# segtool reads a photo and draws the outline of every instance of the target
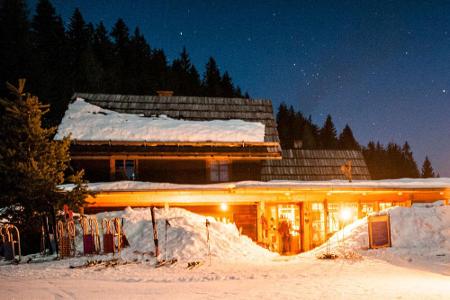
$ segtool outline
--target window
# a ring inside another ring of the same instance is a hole
[[[115,160],[115,179],[118,180],[135,180],[136,178],[136,161],[134,160]]]
[[[229,162],[227,161],[211,161],[210,164],[210,181],[213,182],[222,182],[229,181]]]

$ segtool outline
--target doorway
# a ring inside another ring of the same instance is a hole
[[[265,215],[266,223],[263,227],[263,240],[269,250],[285,255],[291,255],[299,253],[302,249],[301,242],[301,204],[276,204],[266,206]]]

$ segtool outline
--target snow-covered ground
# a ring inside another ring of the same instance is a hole
[[[296,256],[284,257],[269,252],[259,247],[246,237],[240,236],[235,226],[210,220],[211,254],[211,265],[207,253],[205,217],[196,215],[181,209],[158,210],[157,214],[162,256],[175,257],[179,263],[154,269],[155,258],[134,251],[147,252],[153,250],[152,231],[149,209],[129,209],[119,212],[98,214],[97,218],[116,216],[123,217],[125,221],[124,229],[132,246],[122,252],[121,257],[130,264],[107,268],[99,266],[82,269],[69,269],[70,265],[81,265],[89,259],[109,259],[113,256],[80,257],[58,261],[0,266],[0,298],[8,299],[17,298],[69,298],[86,299],[91,298],[122,299],[147,298],[171,299],[327,299],[448,299],[450,295],[450,206],[434,206],[430,207],[396,208],[390,209],[393,248],[367,251],[367,220],[360,220],[337,233],[328,243],[313,251]],[[325,251],[337,253],[342,257],[334,260],[324,260],[315,258]],[[205,264],[191,270],[186,268],[189,261],[201,261]],[[164,224],[167,219],[171,225],[168,230],[166,246]]]
[[[265,125],[258,122],[249,122],[241,120],[228,120],[194,121],[173,119],[163,115],[159,116],[146,117],[133,114],[126,114],[104,109],[86,102],[78,97],[74,102],[70,104],[58,128],[55,139],[59,140],[71,134],[71,139],[86,141],[96,140],[101,141],[154,141],[177,142],[204,142],[208,141],[215,142],[264,142],[265,130]]]

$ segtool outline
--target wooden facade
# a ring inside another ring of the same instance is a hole
[[[88,214],[106,210],[122,209],[128,206],[135,207],[146,207],[150,206],[165,207],[181,207],[196,213],[235,223],[242,233],[250,237],[257,242],[273,251],[281,252],[281,241],[277,229],[282,219],[289,219],[291,223],[291,231],[290,250],[286,255],[309,250],[320,245],[334,233],[342,228],[346,224],[375,212],[394,206],[403,206],[408,207],[416,203],[430,203],[440,199],[450,206],[450,186],[414,188],[374,187],[357,185],[348,187],[330,184],[329,186],[305,185],[301,186],[269,185],[239,185],[231,184],[217,187],[207,185],[200,188],[193,186],[182,185],[169,188],[156,188],[149,190],[103,190],[97,194],[95,198],[87,199],[90,203],[85,210]],[[338,217],[343,209],[351,210],[351,219],[344,222]],[[223,210],[221,204],[226,204],[227,209]]]
[[[184,159],[180,158],[168,159],[147,159],[136,156],[109,156],[111,157],[99,158],[93,157],[88,159],[78,157],[71,159],[71,167],[75,170],[85,169],[85,177],[91,182],[103,182],[125,180],[135,180],[153,182],[160,182],[184,184],[205,184],[219,182],[233,182],[238,181],[253,180],[257,181],[261,180],[261,173],[262,163],[257,160],[248,160],[242,159],[236,160],[198,159]],[[221,170],[214,171],[212,165],[217,162],[222,162],[227,165],[221,167],[227,169],[222,171],[222,177],[218,177],[213,175]],[[126,171],[127,162],[132,173],[131,177]],[[120,164],[125,164],[124,168],[117,169]]]

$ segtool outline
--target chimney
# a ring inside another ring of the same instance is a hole
[[[296,149],[300,149],[302,148],[302,144],[303,144],[302,140],[294,140],[293,148]]]
[[[168,97],[173,96],[173,93],[175,92],[168,90],[160,90],[158,91],[157,92],[158,96],[163,96]]]

